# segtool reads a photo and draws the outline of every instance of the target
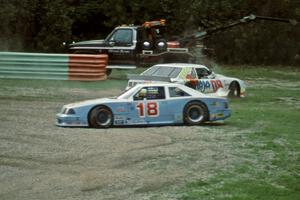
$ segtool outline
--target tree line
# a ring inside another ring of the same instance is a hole
[[[196,31],[226,24],[250,14],[277,17],[293,18],[300,21],[300,0],[220,0],[216,1],[202,0],[189,0],[185,1],[175,0],[155,0],[149,1],[123,0],[8,0],[0,0],[0,51],[48,52],[56,53],[65,51],[64,42],[104,38],[115,26],[123,24],[141,24],[145,21],[160,19],[166,19],[169,32],[175,35],[182,36]],[[212,57],[220,63],[231,64],[300,65],[300,25],[293,26],[289,24],[266,21],[256,21],[248,24],[217,33],[203,41],[206,47],[213,50]]]

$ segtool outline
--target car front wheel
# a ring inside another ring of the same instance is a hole
[[[236,82],[232,82],[229,87],[229,92],[228,96],[234,98],[240,97],[240,88],[238,83]]]
[[[111,110],[104,106],[98,106],[94,108],[93,108],[89,115],[89,125],[94,128],[107,128],[111,126],[112,126],[113,122],[113,115],[111,111]]]
[[[207,108],[203,103],[199,102],[192,102],[187,104],[184,110],[184,120],[185,124],[190,125],[198,125],[203,123],[208,120],[209,113]]]

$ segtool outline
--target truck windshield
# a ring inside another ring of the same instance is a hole
[[[111,41],[115,42],[119,44],[131,44],[132,42],[132,36],[133,34],[131,29],[121,29],[117,30],[110,36],[108,40]]]
[[[176,78],[179,74],[181,70],[181,68],[177,67],[158,66],[154,66],[142,73],[142,75],[152,76],[167,77],[172,78]]]

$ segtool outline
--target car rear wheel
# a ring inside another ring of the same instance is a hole
[[[113,122],[113,115],[111,111],[111,110],[104,106],[98,106],[94,108],[93,108],[89,115],[89,125],[94,128],[107,128],[111,126],[112,126]]]
[[[240,88],[238,83],[236,82],[232,82],[229,87],[229,92],[228,96],[233,98],[237,98],[240,97]]]
[[[203,123],[208,120],[208,117],[209,115],[207,107],[203,103],[199,102],[192,102],[187,104],[184,110],[184,120],[185,124],[190,125],[198,125]]]

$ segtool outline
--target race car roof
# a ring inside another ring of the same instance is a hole
[[[184,68],[190,67],[199,68],[207,68],[206,66],[198,64],[184,63],[167,63],[163,64],[158,64],[153,66],[171,67]]]
[[[161,83],[144,83],[135,85],[133,88],[151,87],[165,87],[163,86],[172,87],[177,87],[182,89],[190,94],[190,95],[195,96],[209,97],[209,96],[205,94],[184,85],[176,83],[163,83],[159,82]]]

